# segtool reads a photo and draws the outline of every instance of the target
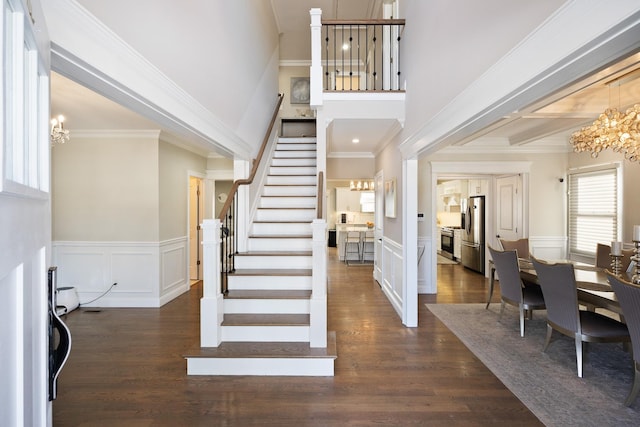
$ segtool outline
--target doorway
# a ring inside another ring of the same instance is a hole
[[[191,286],[202,278],[202,265],[201,261],[202,249],[201,223],[203,218],[203,193],[203,180],[195,176],[190,176],[189,179],[189,267],[189,277]]]

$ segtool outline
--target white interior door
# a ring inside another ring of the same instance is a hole
[[[496,238],[501,238],[507,240],[514,240],[523,237],[523,218],[522,175],[512,175],[496,178],[497,198],[496,231]]]
[[[198,280],[201,278],[200,269],[200,254],[201,238],[200,234],[201,212],[201,179],[194,177],[190,177],[189,188],[189,249],[190,253],[189,268],[189,274],[190,280]]]

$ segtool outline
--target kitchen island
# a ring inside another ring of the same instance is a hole
[[[358,232],[360,235],[360,247],[361,245],[360,253],[362,253],[362,246],[364,241],[365,233],[368,231],[373,231],[373,228],[369,228],[366,224],[336,224],[337,242],[337,246],[339,258],[340,261],[353,262],[360,262],[361,260],[357,252],[346,252],[346,238],[348,232]],[[373,253],[368,252],[364,254],[365,256],[363,261],[372,262],[373,260]]]

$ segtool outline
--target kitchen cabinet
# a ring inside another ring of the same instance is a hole
[[[460,258],[461,260],[461,240],[462,230],[460,229],[455,229],[454,232],[454,258],[459,260]]]
[[[441,227],[437,227],[435,242],[435,245],[437,249],[437,253],[440,254],[441,252]]]
[[[468,195],[471,196],[487,195],[488,189],[488,185],[489,181],[486,179],[472,179],[468,181]]]

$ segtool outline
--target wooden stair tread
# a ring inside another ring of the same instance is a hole
[[[284,314],[278,313],[276,314],[225,314],[223,319],[222,326],[310,326],[310,314]]]
[[[337,358],[336,335],[334,331],[329,331],[327,337],[327,348],[311,348],[309,343],[299,342],[223,342],[217,347],[195,347],[188,352],[184,357],[200,358],[274,358],[278,357],[305,358]]]
[[[225,299],[263,299],[267,300],[272,299],[309,299],[311,296],[311,290],[276,290],[268,289],[266,290],[229,290],[225,296]]]
[[[260,220],[256,220],[252,222],[255,224],[306,224],[310,224],[313,222],[309,220]]]
[[[314,207],[258,207],[257,210],[263,209],[267,210],[268,209],[278,209],[283,210],[281,209],[294,210],[302,210],[300,209],[309,210],[316,210],[316,208]]]
[[[252,251],[248,252],[239,253],[235,254],[236,257],[241,256],[311,256],[313,252],[309,251]]]
[[[308,239],[313,237],[312,234],[301,235],[273,235],[253,234],[255,235],[250,235],[249,238],[255,238],[259,239],[266,238],[289,239]]]
[[[318,196],[314,195],[297,195],[291,194],[293,195],[262,195],[259,197],[266,198],[274,199],[277,198],[312,198],[314,199]]]
[[[312,269],[238,269],[228,275],[232,276],[312,276]]]

